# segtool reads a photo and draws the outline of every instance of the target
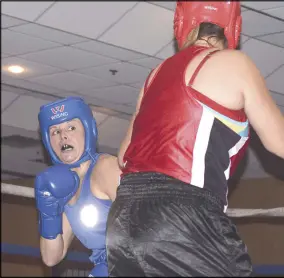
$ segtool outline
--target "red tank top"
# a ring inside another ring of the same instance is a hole
[[[157,172],[165,174],[187,183],[203,188],[204,187],[218,194],[221,199],[227,202],[227,180],[236,167],[246,148],[249,136],[249,125],[245,114],[243,110],[236,111],[225,108],[192,88],[193,81],[204,63],[213,53],[206,56],[197,68],[190,81],[188,87],[184,81],[185,69],[191,60],[206,48],[193,46],[188,48],[165,60],[150,83],[145,82],[144,94],[139,111],[134,122],[131,142],[124,156],[125,167],[122,175],[135,172]]]

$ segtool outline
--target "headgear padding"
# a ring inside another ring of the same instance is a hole
[[[91,110],[89,106],[85,103],[83,99],[78,97],[69,97],[62,100],[59,100],[40,107],[40,111],[38,116],[42,138],[43,143],[46,149],[49,153],[54,164],[64,164],[58,157],[52,148],[50,142],[50,137],[49,130],[50,126],[56,125],[77,118],[81,121],[84,127],[85,131],[85,147],[84,152],[81,157],[78,161],[69,165],[72,167],[77,167],[83,162],[94,158],[96,153],[97,131],[97,126]]]
[[[180,49],[184,45],[190,32],[204,22],[215,24],[224,29],[224,33],[227,39],[228,43],[228,48],[235,49],[238,44],[241,31],[242,20],[240,2],[238,1],[214,1],[206,2],[208,1],[201,2],[181,1],[177,1],[174,19],[174,33]]]

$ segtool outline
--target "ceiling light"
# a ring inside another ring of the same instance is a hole
[[[8,67],[8,71],[15,74],[19,74],[23,72],[24,72],[24,68],[20,66],[16,65],[12,65]]]

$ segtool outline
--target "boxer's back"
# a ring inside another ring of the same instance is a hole
[[[167,59],[145,85],[145,90],[139,111],[134,122],[131,142],[123,158],[126,163],[123,173],[142,172],[157,172],[165,174],[187,183],[214,191],[226,205],[227,181],[232,171],[237,164],[238,157],[242,154],[246,147],[249,133],[248,123],[244,110],[233,110],[219,104],[204,94],[194,89],[195,81],[202,69],[207,65],[208,55],[208,48],[197,46],[192,46]],[[199,59],[190,77],[188,73],[191,69],[191,62],[195,62],[202,54],[204,59]],[[227,93],[225,88],[215,80],[221,90],[219,95],[213,93],[213,98]],[[218,92],[211,85],[210,89],[214,92]],[[211,53],[212,57],[218,53]],[[221,79],[227,79],[223,75]],[[199,78],[198,83],[202,83]]]

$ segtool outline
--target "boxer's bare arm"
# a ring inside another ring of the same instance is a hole
[[[145,83],[142,88],[138,97],[136,106],[136,110],[133,115],[129,124],[128,129],[126,135],[121,143],[118,154],[118,159],[119,165],[122,169],[124,167],[123,164],[123,157],[130,143],[132,135],[133,125],[136,117],[139,111],[141,103],[143,98],[144,93],[144,89]],[[160,67],[161,67],[162,63],[161,63],[153,70],[149,78],[149,80],[148,84],[150,84],[151,83],[153,78]]]
[[[63,214],[63,218],[62,222],[63,228],[63,234],[61,234],[56,237],[57,238],[52,240],[46,239],[42,237],[40,239],[40,249],[43,262],[48,266],[52,267],[62,261],[63,259],[66,255],[68,249],[74,237],[74,235],[72,231],[72,229],[66,216],[64,212]]]
[[[276,104],[274,102],[266,86],[265,81],[257,68],[249,57],[240,51],[226,49],[215,54],[206,62],[197,76],[194,85],[197,90],[201,92],[207,92],[207,96],[225,107],[236,110],[244,108],[250,123],[257,133],[265,148],[269,151],[283,158],[284,158],[284,118]],[[223,76],[227,76],[225,80]]]
[[[144,86],[143,86],[138,97],[137,103],[136,106],[136,110],[133,115],[130,121],[127,132],[122,142],[121,142],[118,154],[118,162],[120,167],[123,168],[123,157],[130,143],[132,135],[133,125],[134,122],[137,114],[138,114],[141,102],[143,97],[144,91]]]
[[[116,197],[116,193],[119,182],[121,171],[119,166],[117,157],[107,154],[102,154],[99,159],[96,166],[93,171],[92,176],[92,183],[91,181],[92,192],[96,197],[104,199],[107,198],[114,201]]]
[[[244,108],[248,118],[252,126],[258,135],[265,148],[271,152],[284,159],[284,118],[280,110],[273,100],[266,86],[264,78],[261,75],[259,71],[249,57],[240,52],[236,52],[235,55],[236,62],[238,65],[239,72],[242,76],[243,84],[242,84],[245,103]]]

